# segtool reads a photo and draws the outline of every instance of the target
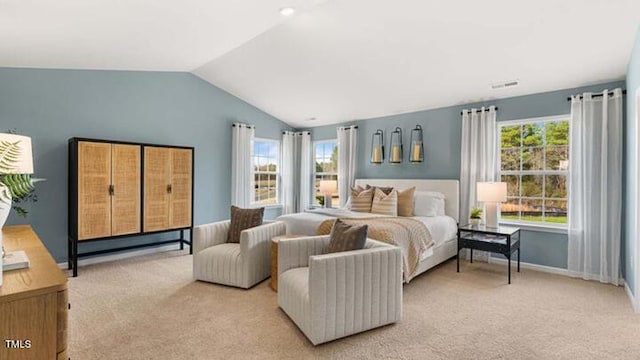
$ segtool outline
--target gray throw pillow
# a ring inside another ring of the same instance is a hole
[[[247,209],[243,209],[235,206],[231,206],[231,220],[230,227],[227,238],[228,243],[240,243],[240,234],[243,230],[262,225],[263,220],[264,208]]]
[[[330,235],[330,240],[327,253],[331,253],[363,249],[366,242],[368,226],[366,225],[359,226],[353,225],[349,225],[338,219],[334,223]]]

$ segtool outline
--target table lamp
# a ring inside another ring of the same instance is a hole
[[[477,201],[484,203],[485,207],[486,220],[485,224],[487,227],[496,228],[498,227],[498,204],[505,201],[507,196],[507,184],[504,182],[477,182]]]
[[[319,188],[320,192],[324,194],[324,208],[332,208],[332,195],[338,192],[337,180],[321,180],[319,184]]]
[[[31,140],[29,137],[6,133],[0,133],[0,175],[9,174],[33,174],[33,161],[31,144]],[[12,197],[7,186],[0,181],[0,250],[2,247],[2,229],[12,207]],[[3,256],[4,252],[0,256],[0,286],[3,284],[2,278]]]

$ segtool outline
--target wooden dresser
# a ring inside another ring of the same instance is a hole
[[[19,226],[7,226],[2,230],[5,251],[24,250],[31,262],[28,268],[4,272],[3,284],[0,288],[0,360],[21,360],[25,359],[43,360],[50,359],[67,360],[67,322],[68,300],[67,277],[59,268],[50,254],[30,226],[22,225]]]

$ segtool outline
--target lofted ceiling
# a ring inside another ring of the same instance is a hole
[[[119,0],[0,0],[0,66],[58,68],[175,71],[188,71],[296,127],[308,127],[572,87],[624,78],[633,42],[640,20],[640,1],[634,0],[504,0],[392,1],[370,0],[226,0]],[[493,90],[490,84],[517,79],[519,86]],[[298,11],[287,18],[277,11],[284,6],[294,6]]]

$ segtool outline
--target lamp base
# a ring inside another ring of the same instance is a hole
[[[332,196],[330,195],[324,195],[324,207],[327,208],[332,208]]]
[[[498,203],[492,202],[486,202],[485,205],[485,209],[486,219],[485,223],[486,227],[493,228],[498,228]]]

